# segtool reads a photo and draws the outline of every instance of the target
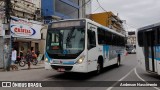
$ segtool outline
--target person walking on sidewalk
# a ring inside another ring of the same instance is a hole
[[[28,64],[28,69],[30,69],[30,63],[32,58],[32,54],[30,49],[28,49],[26,56],[26,60]]]
[[[14,64],[16,63],[15,62],[17,58],[17,52],[13,47],[12,51],[11,62],[11,66],[12,70],[15,70],[13,69],[18,70],[18,66]]]

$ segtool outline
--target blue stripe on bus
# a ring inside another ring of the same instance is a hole
[[[160,61],[160,58],[154,58],[158,61]]]
[[[108,53],[109,51],[109,46],[107,45],[103,45],[103,53],[106,53],[104,52]]]
[[[71,65],[75,64],[74,61],[70,61],[66,62],[63,62],[63,64]]]
[[[154,58],[154,60],[160,61],[160,58]],[[151,57],[148,58],[153,59]]]
[[[155,48],[156,52],[160,53],[160,46],[155,46]]]

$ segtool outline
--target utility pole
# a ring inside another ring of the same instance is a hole
[[[9,57],[5,59],[7,59],[6,62],[6,68],[4,68],[8,71],[10,71],[11,57],[11,53],[12,49],[11,51],[12,45],[12,39],[10,27],[11,15],[10,17],[11,9],[11,0],[4,0],[5,5],[5,9],[6,23],[7,28],[8,26],[8,31],[7,36],[8,34],[9,38],[4,38],[6,39],[4,40],[7,41],[7,39],[8,39],[9,42],[7,42],[9,44],[8,47],[9,45],[8,50],[7,57]]]
[[[7,19],[7,23],[10,23],[10,17],[11,5],[11,0],[5,0],[5,14]]]

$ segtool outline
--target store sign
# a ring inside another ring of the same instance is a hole
[[[29,21],[24,19],[15,18],[11,20],[11,27],[10,25],[11,29],[11,32],[13,37],[29,38],[37,39],[41,39],[41,35],[40,31],[42,27],[40,24],[35,24],[35,22],[33,23]]]
[[[33,36],[36,34],[36,30],[32,28],[27,26],[28,25],[12,25],[11,28],[13,29],[12,33],[18,36],[22,36],[26,37]]]

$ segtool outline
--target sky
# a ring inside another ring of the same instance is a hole
[[[116,16],[117,14],[117,12],[121,20],[126,20],[126,24],[123,26],[125,27],[127,31],[132,31],[137,29],[138,28],[152,24],[160,22],[160,0],[98,0],[102,7],[107,11],[112,11]],[[104,12],[104,10],[100,8],[98,3],[97,0],[92,0],[92,13],[95,13]]]

